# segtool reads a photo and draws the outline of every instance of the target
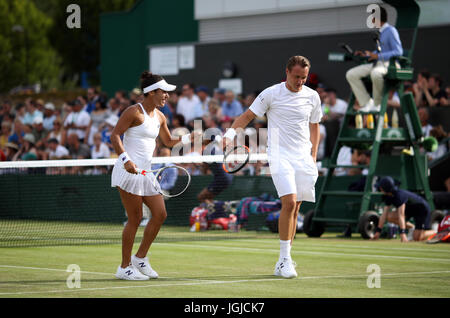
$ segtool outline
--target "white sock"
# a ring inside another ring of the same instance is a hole
[[[280,240],[280,259],[288,258],[289,260],[291,257],[290,253],[291,247],[290,240]]]

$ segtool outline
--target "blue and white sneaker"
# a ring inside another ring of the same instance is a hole
[[[124,280],[149,280],[149,277],[144,275],[140,273],[141,272],[132,265],[127,266],[129,267],[123,268],[119,265],[119,266],[115,275],[116,278]]]
[[[140,273],[152,279],[155,279],[159,277],[158,273],[152,269],[152,268],[148,260],[148,257],[143,258],[139,258],[134,255],[132,255],[131,260],[132,265],[139,270]]]
[[[298,276],[297,272],[296,272],[295,268],[297,265],[296,263],[291,260],[293,259],[287,258],[283,258],[285,259],[280,259],[276,264],[274,272],[275,277],[276,276],[280,276],[286,278],[294,278]]]

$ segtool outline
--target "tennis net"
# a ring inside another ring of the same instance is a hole
[[[127,218],[117,189],[111,187],[111,171],[117,159],[85,159],[81,160],[59,160],[0,162],[0,247],[56,245],[72,245],[114,243],[120,243],[122,230]],[[191,174],[192,180],[188,189],[181,196],[165,199],[167,218],[156,241],[197,240],[205,240],[231,238],[248,238],[263,235],[274,235],[268,229],[265,216],[253,219],[249,204],[254,201],[267,202],[266,211],[275,212],[279,206],[277,201],[276,192],[268,172],[267,158],[265,154],[252,154],[248,165],[231,179],[228,185],[223,178],[216,178],[212,172],[221,165],[223,155],[164,157],[154,157],[152,165],[163,165],[172,164],[184,166]],[[151,217],[151,211],[143,204],[143,218],[135,241],[142,237],[144,227]],[[200,202],[198,196],[204,189],[221,190],[218,195],[206,202]]]

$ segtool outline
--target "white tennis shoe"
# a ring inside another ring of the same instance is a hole
[[[294,278],[298,276],[297,272],[296,272],[295,268],[297,265],[296,263],[291,260],[293,259],[287,258],[283,258],[285,259],[280,259],[276,264],[274,272],[275,277],[276,276],[280,276],[286,278]]]
[[[158,273],[152,269],[152,268],[148,260],[148,257],[143,258],[139,258],[134,255],[132,255],[131,260],[132,265],[139,270],[140,273],[150,278],[155,279],[159,277]]]
[[[142,274],[141,274],[139,270],[132,265],[127,266],[129,267],[123,268],[119,265],[119,266],[115,275],[116,278],[124,280],[149,280],[149,277]]]

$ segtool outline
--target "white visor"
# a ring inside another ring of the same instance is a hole
[[[160,89],[164,91],[172,91],[176,89],[176,86],[174,85],[168,84],[165,80],[161,80],[143,89],[143,92],[144,94],[157,89]]]

